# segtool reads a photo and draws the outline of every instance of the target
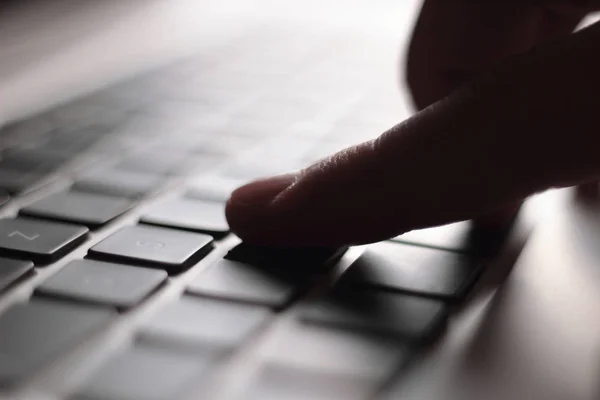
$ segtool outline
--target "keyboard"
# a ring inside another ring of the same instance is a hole
[[[253,179],[303,167],[349,145],[372,138],[406,116],[408,112],[395,88],[374,78],[373,69],[391,66],[396,44],[380,40],[381,51],[373,51],[373,41],[341,32],[261,26],[217,49],[139,75],[9,124],[0,131],[0,182],[2,214],[0,226],[0,392],[8,398],[39,398],[105,400],[220,399],[374,399],[414,356],[430,347],[443,332],[453,309],[465,300],[503,241],[504,232],[481,231],[464,222],[409,233],[384,242],[347,249],[272,249],[246,244],[229,232],[223,208],[231,190]],[[387,57],[364,57],[373,52]]]

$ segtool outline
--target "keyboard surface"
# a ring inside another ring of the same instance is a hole
[[[196,392],[208,399],[224,398],[220,372],[239,358],[247,358],[248,379],[239,399],[371,399],[413,357],[443,333],[452,308],[465,299],[493,255],[481,245],[490,236],[488,232],[469,233],[469,222],[413,233],[364,248],[277,250],[247,245],[229,233],[224,214],[224,202],[235,187],[256,178],[303,167],[349,145],[372,138],[407,116],[407,105],[389,85],[366,79],[378,65],[391,65],[396,44],[355,35],[350,41],[345,30],[322,31],[285,26],[260,26],[217,49],[141,75],[5,126],[0,133],[0,192],[4,218],[0,219],[0,290],[8,305],[0,314],[0,391],[8,396],[20,396],[31,384],[52,398],[120,400],[175,399]],[[374,58],[364,54],[385,54]]]

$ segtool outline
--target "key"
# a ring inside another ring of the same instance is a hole
[[[68,264],[40,285],[36,290],[37,294],[80,302],[85,302],[116,307],[121,310],[131,308],[140,303],[166,281],[167,277],[166,272],[153,269],[87,260],[75,260]]]
[[[192,161],[189,156],[181,152],[167,154],[156,152],[141,152],[127,156],[115,165],[115,168],[121,170],[143,172],[164,175],[175,175],[184,172],[191,167]]]
[[[302,275],[306,276],[311,274],[320,272],[329,267],[345,253],[346,248],[331,249],[329,248],[311,248],[293,249],[271,248],[246,244],[242,243],[228,252],[225,258],[230,260],[242,262],[258,267],[278,271],[293,276]]]
[[[210,140],[203,142],[201,146],[199,146],[199,152],[204,153],[222,156],[229,156],[237,154],[241,151],[245,151],[252,148],[257,145],[257,140],[255,138],[249,137],[225,135],[213,135]]]
[[[64,165],[70,159],[64,155],[42,150],[18,150],[5,155],[0,162],[0,168],[29,172],[44,172],[53,171]]]
[[[343,330],[313,325],[293,324],[287,329],[278,330],[259,351],[259,357],[267,365],[277,365],[291,367],[320,374],[324,376],[339,375],[365,380],[375,384],[381,383],[406,363],[411,352],[410,347],[406,342],[387,336],[360,331]]]
[[[259,178],[291,172],[297,169],[299,163],[294,163],[292,159],[285,158],[281,159],[273,159],[273,157],[259,153],[259,157],[262,157],[262,162],[258,161],[254,158],[247,160],[237,161],[228,165],[219,173],[225,177],[247,181],[255,180]]]
[[[356,329],[391,335],[413,341],[426,341],[441,331],[447,320],[447,312],[445,304],[440,301],[395,293],[371,291],[345,290],[336,290],[326,296],[303,306],[300,317],[303,322],[352,329]]]
[[[211,297],[251,303],[279,309],[283,308],[291,302],[300,291],[301,283],[296,279],[291,279],[283,274],[277,274],[273,271],[265,270],[239,262],[227,260],[219,260],[195,278],[187,288],[188,292],[195,295]]]
[[[56,154],[57,153],[69,157],[69,156],[74,157],[80,155],[94,146],[97,145],[100,140],[100,135],[90,134],[86,132],[77,131],[73,133],[67,133],[61,132],[56,134],[49,138],[47,142],[43,143],[42,149]]]
[[[82,224],[92,228],[97,228],[109,222],[130,209],[135,203],[127,199],[103,195],[69,191],[65,191],[52,194],[20,210],[21,215],[57,220]]]
[[[80,176],[74,183],[73,188],[78,191],[118,196],[135,199],[149,195],[158,192],[165,178],[160,175],[147,173],[128,171],[107,168],[88,172]]]
[[[31,220],[23,218],[17,218],[13,219],[0,219],[0,251],[6,255],[11,255],[32,260],[35,264],[44,264],[49,263],[61,257],[70,251],[79,244],[86,239],[88,231],[85,227],[52,222]]]
[[[412,244],[477,255],[484,256],[491,256],[496,253],[500,246],[505,232],[479,229],[472,227],[468,221],[465,221],[437,227],[411,231],[395,238],[392,240],[408,244]]]
[[[390,242],[383,242],[369,246],[365,253],[350,266],[342,278],[343,283],[352,286],[377,287],[389,290],[406,292],[435,297],[451,301],[461,300],[472,286],[482,271],[483,266],[479,258],[447,251],[414,246]]]
[[[245,392],[241,400],[308,400],[360,400],[367,399],[374,389],[373,384],[367,379],[339,374],[324,373],[305,369],[291,367],[285,365],[269,364],[261,368],[260,372],[255,380]]]
[[[196,298],[189,296],[184,296],[179,301],[169,304],[152,317],[141,329],[141,339],[192,349],[208,349],[227,352],[234,350],[241,345],[255,333],[266,322],[270,315],[269,310],[262,307],[203,298]]]
[[[213,239],[208,235],[140,225],[125,227],[105,239],[90,249],[89,253],[92,257],[129,263],[138,263],[144,266],[150,266],[164,269],[169,273],[177,273],[197,262],[212,250]]]
[[[198,385],[209,372],[213,362],[210,356],[201,356],[195,353],[189,354],[142,346],[136,346],[122,351],[114,355],[88,377],[87,381],[83,382],[73,397],[74,400],[169,400],[181,398],[184,394]]]
[[[0,291],[4,290],[17,281],[29,273],[33,272],[33,263],[29,261],[16,260],[0,257]]]
[[[163,202],[152,207],[147,213],[142,216],[141,221],[144,223],[188,230],[210,234],[218,238],[225,236],[230,231],[225,216],[224,204],[215,202],[209,202],[184,198],[175,198]]]
[[[20,303],[12,306],[0,316],[0,378],[0,384],[4,386],[12,386],[30,377],[40,369],[97,331],[107,326],[114,315],[111,311],[100,308],[38,300],[34,300],[27,303]]]
[[[207,176],[194,182],[190,185],[190,189],[186,192],[185,196],[190,198],[225,203],[236,188],[248,182],[244,179],[216,176]]]
[[[0,169],[0,188],[12,194],[24,194],[32,191],[42,186],[47,178],[42,174],[5,169]]]

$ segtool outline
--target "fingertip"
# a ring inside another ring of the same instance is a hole
[[[262,239],[267,241],[265,229],[272,221],[274,212],[272,204],[276,197],[294,183],[297,178],[297,174],[285,174],[255,181],[240,187],[232,193],[226,205],[225,214],[230,227],[231,231],[243,239],[249,241],[260,242]]]

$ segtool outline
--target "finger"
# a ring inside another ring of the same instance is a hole
[[[597,50],[600,43],[600,24],[596,25],[505,63],[475,80],[466,87],[421,112],[372,141],[342,152],[298,174],[280,178],[275,184],[269,180],[255,183],[235,191],[227,206],[227,215],[232,230],[244,239],[256,243],[276,245],[334,245],[366,243],[385,239],[409,230],[466,219],[483,214],[547,188],[568,186],[600,177],[600,164],[596,150],[600,144],[596,130],[597,94],[600,89],[600,55]]]
[[[578,5],[572,1],[554,2],[540,0],[532,1],[509,2],[502,0],[479,1],[465,0],[425,0],[414,30],[408,52],[407,79],[416,107],[421,109],[445,96],[483,70],[504,59],[524,52],[545,41],[571,33],[584,16],[593,8],[589,5]]]
[[[559,3],[539,2],[513,2],[497,1],[481,2],[465,1],[427,0],[422,8],[419,19],[414,31],[410,48],[407,78],[417,107],[422,108],[446,95],[476,75],[482,70],[506,58],[526,51],[541,43],[572,33],[590,7],[575,7],[571,1],[561,7]],[[513,220],[519,211],[520,202],[509,207],[477,218],[476,225],[493,226],[501,226]]]

